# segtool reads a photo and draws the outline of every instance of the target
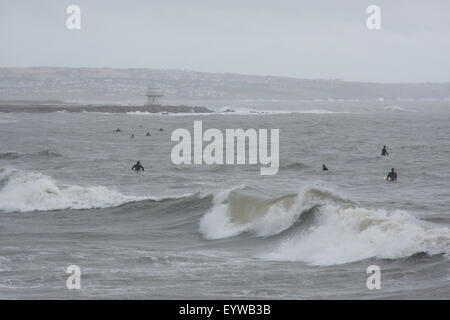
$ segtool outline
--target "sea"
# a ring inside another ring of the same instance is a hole
[[[450,299],[450,100],[326,100],[270,100],[195,101],[194,105],[204,105],[217,111],[212,114],[155,114],[131,110],[123,113],[72,112],[30,113],[0,113],[0,299]],[[170,154],[176,142],[171,141],[172,132],[180,127],[193,132],[194,121],[202,120],[203,129],[279,129],[279,171],[273,175],[260,175],[260,164],[174,164]],[[70,286],[72,274],[70,266],[78,268],[79,289]],[[392,167],[397,171],[398,180],[390,183],[384,179]],[[130,169],[138,159],[146,170],[136,173]],[[387,146],[389,156],[380,156],[383,145]],[[376,274],[378,287],[369,286]],[[322,171],[322,164],[326,164],[328,171]]]

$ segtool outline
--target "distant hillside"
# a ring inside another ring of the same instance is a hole
[[[89,68],[56,68],[39,67],[35,68],[0,68],[0,100],[20,100],[111,101],[124,102],[122,101],[144,102],[146,88],[150,86],[158,86],[162,88],[167,99],[325,99],[391,99],[450,98],[450,83],[392,84],[349,82],[338,80],[312,80],[270,76],[256,76],[225,73],[227,74],[208,73],[178,70],[130,69]]]

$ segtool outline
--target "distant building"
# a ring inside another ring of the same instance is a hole
[[[146,95],[148,100],[147,101],[147,106],[151,106],[160,105],[161,101],[162,96],[163,98],[163,93],[162,89],[158,88],[149,88],[147,89],[147,93]]]

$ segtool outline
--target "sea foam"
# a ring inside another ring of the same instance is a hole
[[[282,234],[281,238],[274,239],[274,245],[269,251],[258,254],[259,258],[266,260],[289,261],[301,261],[311,265],[334,265],[374,258],[397,259],[411,256],[417,253],[426,253],[430,255],[450,253],[450,229],[433,225],[417,218],[408,212],[397,210],[373,209],[361,207],[351,201],[337,195],[332,191],[316,187],[308,187],[295,194],[272,198],[255,195],[254,190],[242,189],[229,190],[215,197],[213,208],[203,216],[200,222],[200,231],[204,238],[210,240],[233,237],[243,233],[251,233],[260,237],[268,237],[279,234],[297,224],[301,226],[286,234]],[[313,215],[312,224],[301,225],[308,212]]]
[[[64,184],[59,183],[50,177],[38,172],[31,172],[10,168],[0,168],[0,211],[11,212],[42,211],[53,210],[76,209],[104,208],[117,206],[129,202],[143,200],[149,198],[124,195],[117,191],[109,189],[103,186],[83,186]]]

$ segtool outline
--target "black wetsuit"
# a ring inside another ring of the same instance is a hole
[[[143,166],[139,164],[135,164],[132,168],[132,170],[139,171],[145,171]]]
[[[387,148],[383,148],[382,151],[381,155],[384,156],[390,155],[389,154],[386,149]]]
[[[389,174],[388,174],[386,179],[389,181],[396,181],[397,179],[397,173],[395,172],[389,172]]]

